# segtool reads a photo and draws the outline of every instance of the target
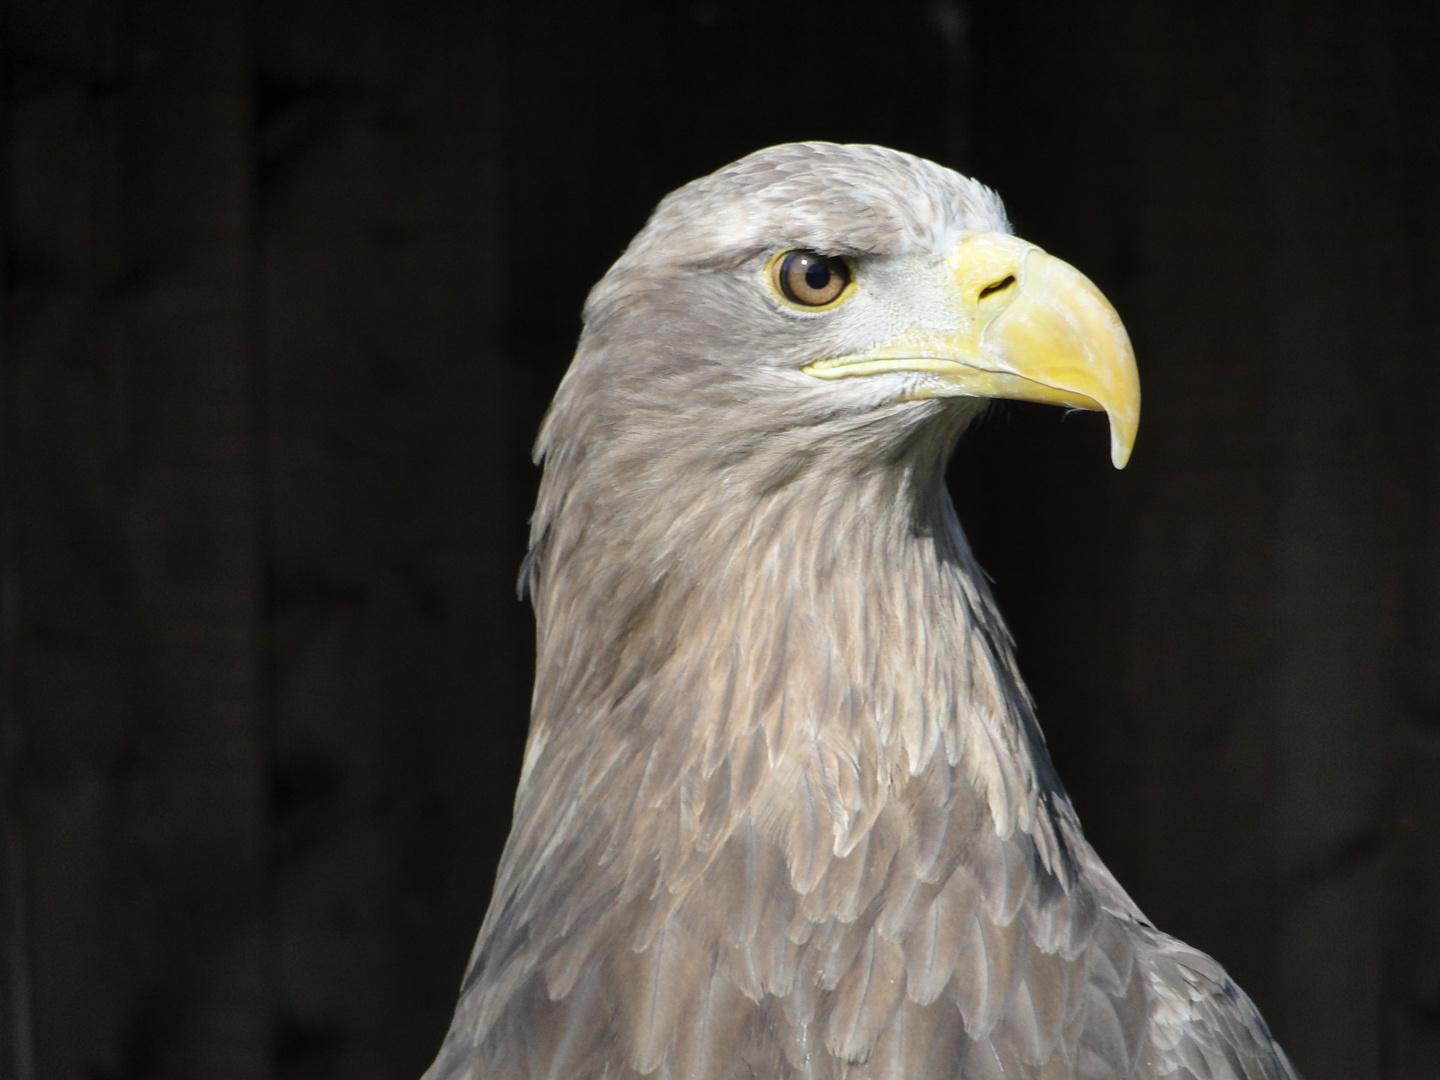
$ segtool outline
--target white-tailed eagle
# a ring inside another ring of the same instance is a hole
[[[537,612],[538,652],[532,721],[510,837],[450,1031],[427,1080],[993,1080],[1139,1078],[1288,1080],[1296,1075],[1253,1006],[1213,960],[1153,928],[1091,849],[1052,767],[1003,624],[963,535],[942,478],[959,434],[996,397],[1050,402],[1109,414],[1113,463],[1124,466],[1136,433],[1140,394],[1133,353],[1116,311],[1080,272],[1012,235],[999,197],[978,183],[924,160],[883,148],[812,143],[767,148],[671,193],[588,298],[582,339],[538,437],[544,473],[524,576]]]

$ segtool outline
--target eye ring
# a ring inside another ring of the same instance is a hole
[[[854,277],[849,260],[839,256],[825,256],[807,249],[785,249],[773,256],[767,271],[771,284],[779,296],[791,305],[810,311],[825,310],[840,304],[854,289]]]

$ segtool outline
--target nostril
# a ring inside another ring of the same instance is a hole
[[[978,295],[978,299],[982,300],[994,294],[1004,290],[1015,284],[1016,280],[1013,275],[1007,275],[1006,277],[983,288]]]

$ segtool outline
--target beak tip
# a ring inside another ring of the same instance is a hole
[[[1132,453],[1135,437],[1135,430],[1133,426],[1127,431],[1119,430],[1112,422],[1111,431],[1111,457],[1113,466],[1118,470],[1123,470],[1127,465]]]

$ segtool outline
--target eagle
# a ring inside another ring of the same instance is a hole
[[[537,662],[530,729],[509,838],[447,1037],[424,1080],[1139,1080],[1298,1080],[1256,1008],[1213,959],[1154,928],[1092,850],[1051,762],[1002,619],[963,534],[943,478],[960,433],[996,398],[1038,401],[1107,413],[1113,465],[1125,466],[1137,432],[1140,392],[1133,350],[1116,311],[1081,272],[1014,235],[997,194],[946,167],[880,146],[800,143],[765,148],[669,194],[587,299],[579,346],[541,427],[535,454],[544,469],[521,580],[537,615]]]

